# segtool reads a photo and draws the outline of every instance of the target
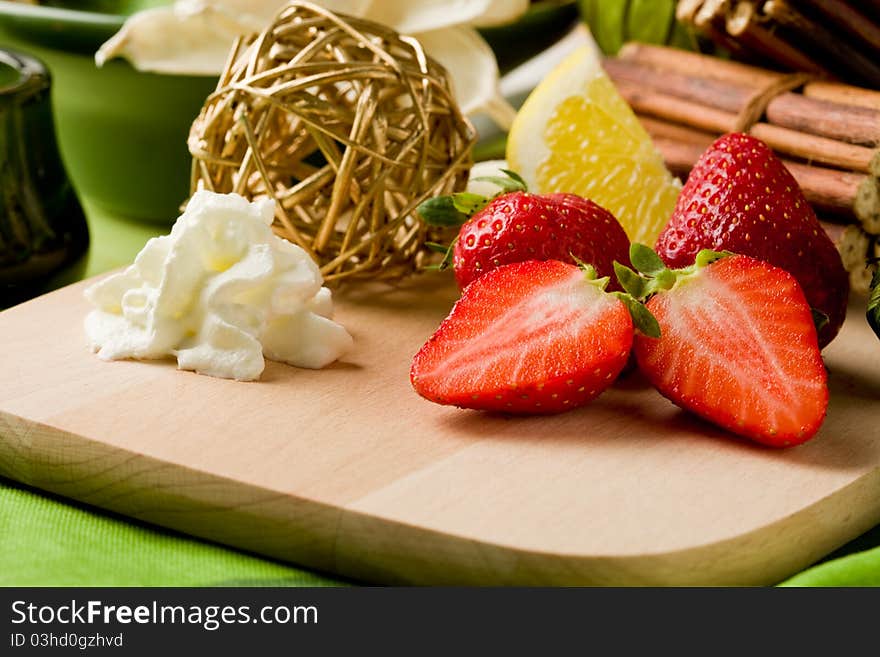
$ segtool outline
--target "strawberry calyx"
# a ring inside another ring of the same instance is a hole
[[[723,258],[734,254],[727,251],[719,252],[708,249],[701,250],[697,255],[693,264],[687,267],[670,270],[650,247],[634,242],[630,248],[630,259],[633,265],[632,269],[616,261],[613,264],[616,276],[624,290],[639,302],[643,302],[655,294],[671,289],[680,281],[696,275],[701,269]]]
[[[438,196],[426,200],[419,205],[416,211],[426,224],[439,227],[453,227],[460,226],[500,195],[518,191],[527,192],[527,185],[520,175],[511,170],[501,169],[505,176],[493,176],[477,177],[473,181],[490,182],[499,187],[499,191],[490,197],[468,192],[460,192],[449,195]]]
[[[570,256],[584,274],[585,281],[603,291],[605,291],[611,277],[607,276],[600,278],[598,276],[598,272],[592,264],[586,263],[581,260],[574,255],[570,253]]]
[[[703,268],[722,258],[733,254],[729,252],[718,252],[707,249],[701,250],[697,255],[693,265],[679,269],[669,269],[650,247],[639,243],[632,243],[629,253],[633,268],[628,267],[616,261],[613,264],[615,274],[624,292],[614,293],[624,304],[630,312],[635,327],[646,337],[659,338],[661,334],[658,322],[644,304],[652,295],[671,289],[680,281],[695,275]]]
[[[611,293],[622,302],[629,312],[633,323],[633,327],[639,332],[647,337],[656,338],[661,338],[661,330],[659,324],[656,319],[643,303],[634,298],[631,294],[619,291]]]

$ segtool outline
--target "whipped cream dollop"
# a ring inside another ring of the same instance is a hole
[[[340,358],[352,345],[352,338],[344,327],[332,320],[332,299],[315,262],[302,248],[276,236],[271,229],[275,201],[266,198],[252,202],[237,194],[218,194],[203,190],[195,192],[169,234],[149,240],[132,265],[89,286],[84,294],[94,307],[84,321],[90,347],[103,359],[156,359],[175,356],[179,368],[218,377],[240,380],[258,380],[264,368],[264,357],[304,368],[321,368]]]

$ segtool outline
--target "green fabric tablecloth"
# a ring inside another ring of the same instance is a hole
[[[0,586],[310,586],[347,584],[342,579],[305,570],[164,530],[61,499],[0,479]],[[825,558],[822,562],[782,583],[787,586],[880,586],[880,526]],[[129,264],[148,238],[168,232],[169,226],[131,222],[110,216],[85,202],[92,240],[86,270],[87,277]]]

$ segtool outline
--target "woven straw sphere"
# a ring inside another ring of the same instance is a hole
[[[191,189],[205,188],[217,192],[236,192],[250,199],[272,195],[276,200],[275,233],[306,249],[320,266],[327,282],[353,278],[395,281],[431,263],[437,256],[424,242],[450,242],[456,230],[428,228],[415,216],[414,208],[428,197],[461,190],[466,184],[475,132],[456,105],[445,70],[425,54],[418,42],[375,23],[333,13],[314,5],[296,2],[285,7],[262,34],[236,43],[215,90],[192,125],[188,142],[193,161]]]

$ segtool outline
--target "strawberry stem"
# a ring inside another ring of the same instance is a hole
[[[443,253],[443,257],[439,263],[426,266],[424,269],[440,271],[447,269],[452,263],[452,257],[454,247],[458,240],[458,236],[448,245],[449,246],[433,242],[426,242],[425,246],[434,252]]]

